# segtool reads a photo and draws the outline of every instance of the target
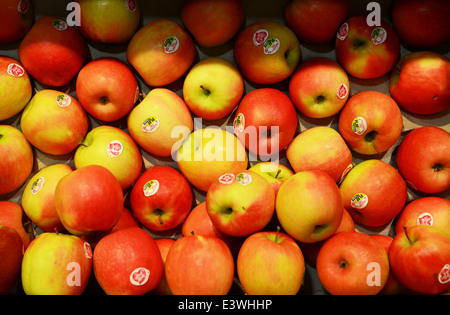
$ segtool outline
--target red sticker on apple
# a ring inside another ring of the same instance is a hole
[[[130,281],[133,285],[138,286],[144,285],[148,280],[150,275],[150,271],[148,269],[141,267],[139,267],[132,271],[132,272],[130,275]]]
[[[367,129],[367,124],[364,118],[360,117],[356,117],[352,122],[352,129],[355,134],[360,135],[364,134]]]
[[[338,88],[337,93],[338,98],[341,99],[345,99],[347,96],[349,91],[347,85],[343,83],[341,83]]]
[[[143,190],[144,195],[147,197],[154,195],[158,190],[160,185],[158,180],[150,180],[144,185]]]
[[[425,213],[427,212],[420,214],[417,219],[417,225],[427,225],[432,226],[434,222],[433,217],[430,213]]]
[[[222,175],[219,177],[219,182],[223,184],[231,184],[234,180],[235,179],[235,175],[231,173],[227,173]]]
[[[92,249],[89,243],[88,242],[84,242],[85,257],[89,259],[93,258],[92,257]]]
[[[150,133],[155,131],[158,129],[159,125],[159,121],[155,116],[154,118],[153,116],[148,118],[143,122],[142,127],[142,131]]]
[[[135,12],[137,8],[135,0],[126,0],[126,8],[131,12]]]
[[[385,41],[387,37],[387,33],[385,29],[381,27],[377,27],[372,31],[371,35],[372,41],[374,45],[379,45],[385,42]]]
[[[168,54],[176,52],[178,50],[180,43],[177,37],[175,36],[170,36],[165,39],[164,44],[163,43],[165,53],[169,53]]]
[[[368,203],[368,197],[366,194],[362,193],[357,193],[359,194],[355,194],[351,200],[351,206],[354,208],[358,209],[362,209],[366,207]]]
[[[18,4],[17,9],[19,13],[24,14],[28,11],[29,7],[29,4],[27,0],[20,0]]]
[[[342,41],[347,37],[349,29],[348,23],[344,23],[339,29],[337,33],[337,38]]]
[[[110,142],[107,147],[107,152],[109,157],[115,157],[119,156],[122,152],[123,150],[123,146],[121,142],[117,140],[114,140]]]
[[[237,181],[242,185],[245,186],[251,183],[252,182],[252,178],[250,174],[246,173],[238,173],[236,177]]]
[[[255,46],[258,46],[264,44],[264,43],[267,39],[269,35],[269,32],[265,29],[261,29],[257,31],[256,31],[253,36],[253,42]]]
[[[25,71],[23,67],[16,63],[12,63],[8,65],[7,69],[7,73],[12,76],[16,77],[20,77],[24,75],[25,73]]]
[[[59,94],[56,99],[58,106],[62,107],[66,107],[70,105],[71,103],[71,97],[65,94]]]
[[[37,194],[41,190],[43,186],[45,181],[43,177],[40,177],[33,182],[31,186],[31,191],[33,195]]]
[[[52,21],[52,25],[54,26],[56,30],[61,31],[66,30],[68,28],[68,24],[64,21],[60,19],[56,19]]]
[[[236,117],[233,124],[234,130],[235,133],[242,132],[244,131],[245,127],[245,118],[244,114],[240,113],[236,116]]]
[[[445,284],[449,282],[450,282],[450,264],[446,264],[441,270],[439,273],[438,278],[438,279],[441,284]]]

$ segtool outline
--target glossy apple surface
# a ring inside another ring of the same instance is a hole
[[[23,243],[21,237],[15,229],[11,227],[0,225],[0,294],[5,295],[9,293],[20,276],[21,266],[23,255]]]
[[[1,2],[0,7],[0,44],[12,43],[21,40],[25,36],[32,26],[34,21],[34,10],[32,2],[29,0],[6,0]]]

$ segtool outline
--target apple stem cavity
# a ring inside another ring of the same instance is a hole
[[[202,85],[200,86],[202,90],[203,89],[205,95],[208,96],[211,94],[210,90],[209,90]]]
[[[378,133],[375,131],[371,131],[365,135],[365,141],[368,142],[373,142],[375,140],[376,136]]]
[[[443,165],[439,163],[434,165],[433,164],[432,168],[435,172],[439,172],[443,170]]]
[[[155,209],[153,212],[154,214],[158,216],[159,222],[162,226],[163,224],[162,215],[165,214],[163,213],[165,212],[160,209]]]
[[[105,105],[109,103],[109,100],[107,96],[102,96],[100,99],[100,103],[103,105]]]
[[[320,95],[318,96],[317,96],[315,100],[317,104],[320,104],[324,102],[325,101],[325,97],[321,95]]]
[[[407,239],[412,246],[413,243],[410,238],[407,232],[407,227],[405,226],[403,226],[404,232]]]
[[[348,263],[344,260],[341,260],[339,264],[339,267],[342,269],[344,269],[348,267]]]

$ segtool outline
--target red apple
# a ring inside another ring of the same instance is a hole
[[[20,204],[10,201],[0,201],[0,225],[9,227],[13,228],[17,231],[21,238],[23,243],[23,246],[24,252],[34,238],[34,234],[32,228],[31,223],[24,213],[24,212]]]
[[[295,174],[288,166],[281,164],[277,162],[268,161],[266,162],[259,162],[251,167],[250,166],[249,170],[257,173],[264,177],[269,183],[275,191],[276,196],[282,184],[289,178]]]
[[[21,237],[15,229],[11,227],[0,225],[0,294],[4,295],[8,294],[18,279],[20,274],[21,266],[23,255],[23,243]]]
[[[175,242],[175,239],[167,238],[158,238],[160,239],[155,239],[156,245],[157,245],[160,252],[163,263],[164,265],[169,251],[172,246]],[[165,272],[163,272],[162,277],[159,283],[156,288],[151,291],[152,294],[161,295],[170,295],[172,294],[166,280],[165,276]]]
[[[34,21],[34,12],[32,2],[29,0],[5,0],[0,3],[0,44],[5,44],[15,42],[21,40],[31,28]]]

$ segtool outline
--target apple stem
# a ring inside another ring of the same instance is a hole
[[[281,169],[278,169],[277,174],[276,172],[275,178],[278,178],[278,176],[281,172]]]
[[[235,276],[233,279],[233,282],[237,284],[237,285],[244,294],[244,295],[248,295],[247,294],[244,289],[238,278],[238,277]]]
[[[411,245],[414,244],[410,241],[412,240],[410,239],[408,234],[407,233],[407,228],[408,227],[404,226],[403,227],[405,234],[406,237]]]
[[[207,96],[209,96],[211,92],[202,85],[200,87],[202,88]]]
[[[275,242],[277,243],[279,238],[280,228],[280,226],[277,226],[277,229],[275,238]]]
[[[54,228],[56,234],[59,235],[58,229],[56,228]]]

